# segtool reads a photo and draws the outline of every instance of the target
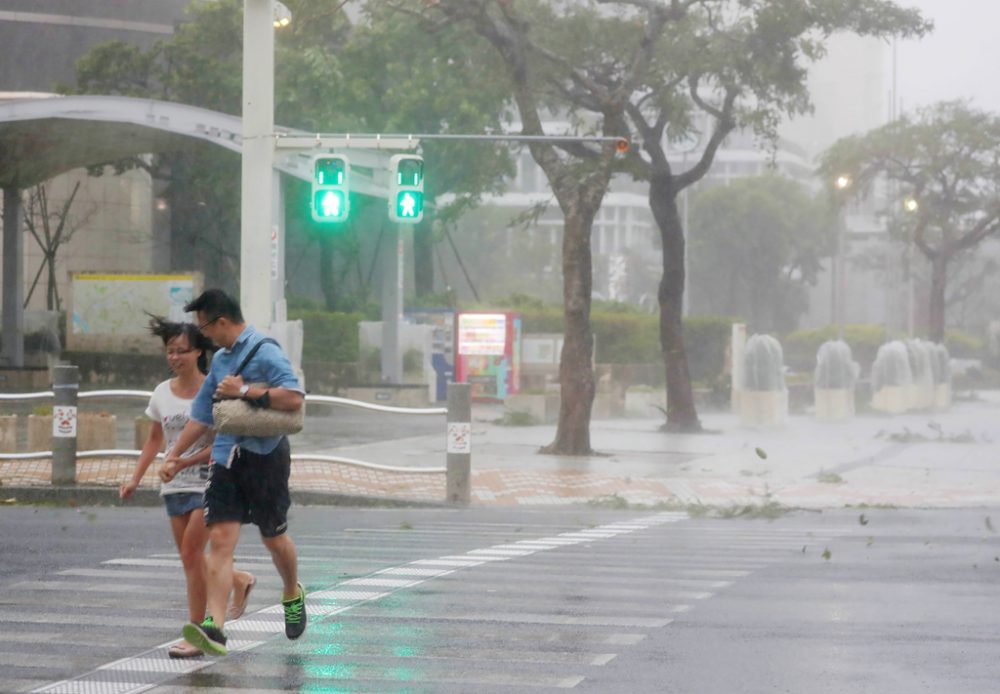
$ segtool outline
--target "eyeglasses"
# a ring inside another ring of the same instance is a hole
[[[175,356],[181,356],[196,351],[192,348],[188,348],[186,349],[170,349],[166,350],[166,354],[168,357]]]
[[[213,318],[198,326],[199,331],[204,330],[208,326],[214,323],[219,320],[222,316],[218,316]]]

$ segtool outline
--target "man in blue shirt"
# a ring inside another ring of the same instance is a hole
[[[209,528],[210,549],[206,561],[207,605],[205,622],[183,626],[185,640],[209,654],[226,655],[227,651],[223,629],[232,574],[233,557],[243,522],[257,525],[264,543],[282,579],[286,637],[296,640],[306,627],[305,590],[298,580],[296,547],[287,533],[287,513],[289,506],[290,447],[287,438],[239,436],[216,433],[212,451],[209,484],[204,495],[205,521]],[[255,346],[267,337],[245,323],[238,302],[219,289],[208,289],[184,308],[196,313],[200,330],[221,348],[214,356],[210,370],[193,403],[190,419],[160,469],[161,480],[169,481],[186,462],[179,455],[213,425],[212,398],[243,398],[276,410],[295,411],[304,405],[304,392],[280,346],[270,341],[263,343],[239,375],[232,375]]]

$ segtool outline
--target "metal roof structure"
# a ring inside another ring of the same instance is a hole
[[[0,102],[0,187],[26,188],[76,168],[96,165],[138,155],[174,151],[195,146],[198,140],[212,142],[237,153],[242,150],[241,121],[237,117],[184,105],[145,99],[101,96],[47,97]]]
[[[182,150],[208,142],[238,154],[242,153],[242,121],[239,117],[178,103],[118,96],[61,96],[30,93],[26,99],[0,100],[0,188],[24,189],[76,168],[99,165],[134,156]],[[275,169],[303,180],[311,180],[310,152],[279,152],[275,155]],[[387,170],[391,152],[374,149],[351,149],[351,163],[375,170]],[[352,191],[365,195],[386,198],[385,183],[374,175],[352,177]],[[313,138],[312,133],[279,127],[276,134],[284,137]],[[330,148],[316,135],[314,152],[319,153]]]

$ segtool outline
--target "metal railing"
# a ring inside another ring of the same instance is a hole
[[[418,474],[446,474],[446,501],[468,504],[470,498],[471,432],[471,415],[468,385],[450,383],[448,390],[448,407],[412,408],[382,405],[333,396],[306,395],[305,403],[347,407],[383,413],[411,415],[445,415],[448,440],[445,467],[410,467],[386,465],[339,456],[307,453],[291,455],[292,461],[311,461],[340,464],[376,471]],[[54,423],[52,451],[0,454],[0,462],[12,460],[41,460],[52,458],[52,484],[75,484],[77,459],[139,457],[142,451],[129,449],[104,449],[76,451],[76,409],[78,399],[122,398],[149,399],[153,391],[122,389],[79,391],[78,369],[74,366],[56,366],[53,390],[28,393],[0,393],[0,402],[19,402],[54,399],[54,407],[70,408],[67,412],[74,421],[63,433]],[[156,458],[161,459],[165,456],[160,453]]]

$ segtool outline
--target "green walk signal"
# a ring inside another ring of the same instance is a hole
[[[395,211],[396,221],[406,222],[409,221],[415,222],[422,218],[423,200],[423,193],[408,190],[397,193],[395,204]]]
[[[313,207],[313,216],[316,221],[343,221],[347,216],[347,199],[343,192],[338,190],[319,190],[314,194]]]
[[[415,224],[421,221],[423,217],[424,190],[423,169],[423,158],[417,155],[402,154],[393,156],[390,160],[388,209],[390,220],[399,223]]]
[[[333,222],[344,222],[349,216],[349,189],[348,185],[350,166],[346,156],[325,154],[313,157],[312,165],[313,169],[311,207],[313,221],[328,223]]]

